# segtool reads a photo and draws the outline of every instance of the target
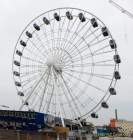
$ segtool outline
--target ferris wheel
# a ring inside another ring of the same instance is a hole
[[[108,100],[111,96],[116,95],[115,84],[121,77],[119,71],[119,64],[121,61],[117,51],[117,46],[107,27],[105,25],[101,20],[89,12],[75,8],[59,8],[48,11],[40,15],[31,21],[22,32],[16,44],[13,57],[13,72],[15,84],[18,92],[18,96],[22,99],[22,103],[19,109],[22,110],[32,110],[49,114],[59,117],[70,119],[72,120],[77,119],[81,120],[89,117],[98,118],[97,112],[102,108],[109,108]]]

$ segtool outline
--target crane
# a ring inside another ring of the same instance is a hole
[[[112,0],[109,0],[109,4],[110,3],[119,10],[123,13],[127,15],[128,16],[133,19],[133,14],[122,7],[118,4]]]

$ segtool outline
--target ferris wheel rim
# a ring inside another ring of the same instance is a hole
[[[51,10],[48,11],[41,14],[32,20],[24,29],[20,35],[17,42],[15,46],[15,49],[13,55],[13,61],[14,59],[15,51],[17,47],[17,45],[22,35],[27,28],[32,22],[33,24],[33,20],[34,21],[45,14],[52,11],[63,9],[65,8],[66,9],[71,9],[78,10],[86,12],[94,17],[95,17],[104,25],[105,25],[100,19],[91,13],[87,11],[81,9],[68,7],[62,7],[64,8],[59,8]],[[81,118],[89,114],[96,108],[95,106],[92,110],[92,111],[90,111],[87,113],[81,116]],[[108,94],[108,90],[106,93],[99,103],[99,104],[103,101],[104,97]],[[115,66],[114,70],[115,72],[117,65],[118,67],[118,71],[119,69],[119,65],[115,64]],[[110,33],[110,32],[109,30],[110,38],[114,39],[113,38],[111,34]],[[115,52],[117,55],[117,49],[116,47]],[[12,70],[14,65],[12,62]],[[113,81],[114,77],[112,77],[112,79]],[[111,82],[109,88],[111,85],[112,81]],[[14,79],[14,76],[13,77]],[[15,79],[14,80],[15,82]]]

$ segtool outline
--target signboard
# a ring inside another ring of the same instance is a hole
[[[42,113],[35,112],[23,111],[14,111],[4,110],[0,110],[0,128],[13,129],[28,130],[33,130],[40,129],[44,127],[44,116],[46,116]]]

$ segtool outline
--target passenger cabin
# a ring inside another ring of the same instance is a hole
[[[98,27],[98,24],[95,18],[92,18],[91,20],[91,24],[94,28]]]
[[[24,96],[24,93],[20,91],[18,93],[19,96]]]
[[[40,30],[40,26],[35,23],[34,22],[33,26],[38,32]]]
[[[56,13],[54,13],[54,18],[58,21],[62,20],[61,19],[61,17]]]
[[[20,40],[20,44],[25,47],[26,47],[26,42],[25,42],[22,40]]]
[[[91,117],[94,118],[98,118],[98,114],[94,113],[91,113]]]
[[[22,56],[22,52],[21,52],[18,50],[16,50],[16,54],[19,56]]]
[[[121,60],[119,55],[117,54],[118,55],[114,55],[114,59],[115,63],[119,64],[120,62],[121,64]]]
[[[110,95],[116,95],[116,90],[115,89],[111,87],[112,88],[109,88]]]
[[[121,79],[120,73],[117,71],[115,71],[114,74],[115,79],[117,80]]]
[[[14,63],[16,66],[20,66],[20,62],[19,62],[15,60]]]
[[[107,109],[108,108],[110,107],[108,105],[104,100],[101,104],[102,107]]]
[[[30,38],[32,38],[32,34],[30,32],[26,31],[26,36]]]
[[[15,85],[19,87],[21,87],[21,83],[16,81],[15,80]]]
[[[27,106],[30,104],[27,102],[27,101],[23,104]]]
[[[20,76],[20,73],[16,71],[15,71],[12,73],[16,76]]]
[[[85,15],[84,17],[83,13],[79,13],[79,15],[78,16],[81,22],[85,22],[86,20]]]
[[[109,34],[107,27],[102,27],[102,29],[101,30],[104,37],[108,36]]]
[[[50,23],[50,21],[45,17],[44,16],[43,21],[46,25],[49,25]]]
[[[73,18],[72,14],[68,11],[66,13],[66,17],[70,20],[74,19]]]
[[[115,40],[111,40],[110,39],[109,44],[111,48],[112,49],[118,48],[117,47],[117,46],[115,42]]]

